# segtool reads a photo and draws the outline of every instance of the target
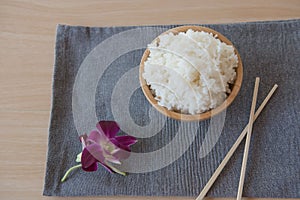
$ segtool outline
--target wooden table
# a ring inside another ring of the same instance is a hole
[[[252,1],[232,0],[211,1],[205,0],[187,0],[183,1],[159,0],[134,0],[68,1],[55,0],[49,1],[28,1],[0,0],[0,62],[1,66],[0,81],[0,129],[1,133],[0,146],[0,199],[28,199],[32,200],[43,199],[61,199],[57,197],[42,197],[42,191],[44,178],[50,108],[52,75],[54,56],[54,44],[56,24],[60,23],[73,25],[102,26],[133,25],[187,23],[219,23],[300,18],[300,0],[256,0]],[[193,199],[195,198],[157,197],[97,197],[84,199],[141,199],[145,200],[176,199]]]

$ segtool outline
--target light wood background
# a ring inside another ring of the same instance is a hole
[[[222,0],[218,1],[198,0],[173,1],[169,0],[119,0],[83,1],[79,0],[69,1],[62,0],[42,1],[26,1],[0,0],[0,119],[0,199],[30,199],[34,200],[41,199],[62,199],[58,197],[42,197],[42,192],[45,169],[51,91],[51,85],[54,55],[54,44],[56,24],[61,23],[75,25],[100,26],[135,25],[186,23],[219,23],[300,18],[300,0]],[[103,200],[122,199],[162,200],[173,199],[194,199],[196,198],[156,197],[95,197],[86,199],[99,199]]]

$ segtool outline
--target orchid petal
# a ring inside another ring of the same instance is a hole
[[[130,151],[125,151],[127,150],[120,149],[120,151],[117,151],[113,153],[113,156],[119,160],[123,160],[128,158],[130,155]]]
[[[114,121],[99,121],[96,126],[99,131],[104,133],[108,138],[111,138],[115,137],[118,132],[119,132],[120,128],[118,124]]]
[[[100,139],[101,139],[101,135],[100,134],[97,130],[92,130],[94,131],[91,131],[88,137],[89,142],[91,140],[95,142],[95,143],[99,143]]]
[[[101,146],[102,145],[110,141],[109,140],[109,139],[104,133],[96,131],[92,131],[90,135],[91,135],[91,139],[89,136],[89,139],[88,137],[86,141],[88,145],[87,146],[91,145],[92,144],[97,144]]]
[[[99,144],[93,143],[95,144],[92,144],[88,145],[85,149],[91,154],[94,159],[100,162],[105,160],[103,153],[103,150]]]
[[[115,149],[109,153],[113,154],[112,155],[122,150],[118,148],[116,149]]]
[[[134,137],[130,136],[119,136],[114,138],[121,144],[125,146],[130,146],[136,143],[137,141],[138,140]]]
[[[113,156],[108,156],[110,157],[106,157],[106,160],[110,162],[115,164],[119,164],[120,166],[121,163],[118,159]]]
[[[85,170],[89,168],[90,166],[95,165],[93,164],[97,162],[97,161],[90,153],[85,147],[84,150],[83,149],[81,158],[82,168]]]
[[[98,165],[96,161],[95,163],[94,163],[90,166],[86,168],[84,168],[82,169],[89,172],[93,171],[96,171],[98,169]]]
[[[120,149],[116,149],[111,152],[105,149],[103,149],[104,153],[105,160],[115,164],[121,164],[120,160],[116,157],[115,157],[113,152],[117,152],[121,150]]]
[[[120,143],[119,142],[116,138],[110,138],[110,141],[117,147],[123,150],[131,152],[130,151],[130,150],[129,146],[125,145],[124,145]]]

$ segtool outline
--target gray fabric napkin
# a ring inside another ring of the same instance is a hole
[[[236,99],[227,110],[216,117],[209,120],[198,122],[182,122],[166,118],[152,108],[139,88],[138,67],[142,54],[148,44],[159,34],[179,25],[118,27],[86,27],[61,25],[57,26],[51,117],[50,121],[47,166],[43,195],[54,196],[137,195],[144,196],[197,196],[210,178],[247,123],[251,105],[255,76],[261,77],[258,101],[258,106],[275,83],[280,86],[254,125],[246,174],[243,196],[252,197],[291,198],[300,197],[300,55],[300,19],[295,20],[228,24],[204,25],[221,33],[231,40],[240,53],[244,67],[244,75],[242,87]],[[72,173],[64,183],[59,182],[67,169],[76,164],[75,157],[82,150],[78,136],[84,132],[88,133],[94,129],[98,120],[116,120],[120,125],[123,133],[138,137],[139,142],[133,146],[132,156],[119,168],[130,173],[125,177],[115,174],[111,174],[101,167],[95,172],[86,172],[80,169]],[[244,143],[242,143],[209,192],[208,197],[234,197],[237,193]]]

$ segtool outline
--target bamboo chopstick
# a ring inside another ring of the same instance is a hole
[[[253,94],[252,103],[251,107],[249,120],[247,133],[245,145],[243,158],[241,170],[240,178],[237,196],[237,200],[241,200],[242,196],[244,182],[248,156],[250,143],[251,138],[252,130],[254,119],[254,113],[256,105],[258,92],[259,84],[259,80],[260,80],[257,76],[255,83],[254,91]]]
[[[248,127],[248,125],[247,125],[242,132],[236,141],[226,155],[223,160],[218,167],[212,176],[203,189],[199,195],[196,200],[202,200],[205,196],[217,178],[229,160],[247,133]],[[254,121],[255,121],[262,111],[272,96],[276,90],[278,86],[279,85],[275,84],[262,103],[255,113],[254,117]]]

